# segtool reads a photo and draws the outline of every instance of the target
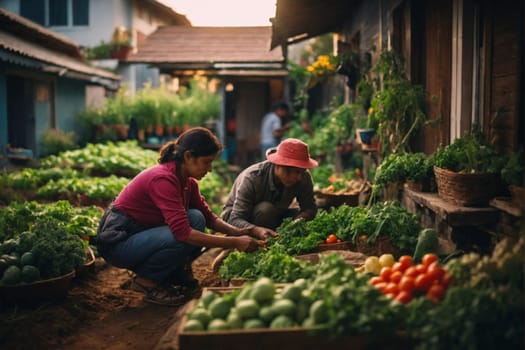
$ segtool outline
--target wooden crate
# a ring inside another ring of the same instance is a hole
[[[194,307],[197,300],[191,300],[182,311],[182,315],[177,334],[178,350],[222,349],[227,350],[243,350],[248,349],[252,350],[275,349],[298,350],[314,347],[323,347],[331,349],[353,349],[358,350],[365,349],[365,345],[364,338],[359,336],[351,336],[339,337],[334,339],[329,336],[327,332],[321,329],[296,327],[277,329],[271,329],[267,328],[261,329],[214,331],[199,331],[185,332],[183,329],[187,319],[188,314]],[[217,287],[213,288],[207,288],[202,292],[209,291],[213,291],[220,294],[235,291],[236,287]]]

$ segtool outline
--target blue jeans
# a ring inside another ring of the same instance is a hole
[[[183,276],[185,266],[190,263],[200,255],[202,251],[202,247],[193,245],[177,240],[168,226],[159,226],[142,231],[130,236],[125,240],[114,245],[104,254],[104,259],[114,266],[128,269],[133,271],[139,276],[143,278],[149,279],[163,285],[177,284],[177,280]],[[204,231],[206,227],[206,222],[202,213],[194,208],[187,211],[191,228],[201,231]]]

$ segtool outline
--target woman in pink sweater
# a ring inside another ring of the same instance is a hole
[[[145,301],[166,305],[178,305],[184,302],[190,291],[198,290],[198,284],[191,272],[191,262],[201,254],[203,247],[215,247],[232,248],[249,252],[256,250],[268,234],[258,228],[238,228],[227,223],[212,212],[199,191],[198,181],[211,171],[212,163],[222,150],[222,146],[214,134],[207,129],[198,127],[186,131],[175,140],[167,143],[160,150],[159,164],[143,171],[130,181],[107,209],[100,222],[96,240],[97,247],[102,257],[112,265],[134,271],[137,276],[131,280],[132,288],[145,292]],[[203,232],[206,227],[226,235],[214,235]]]

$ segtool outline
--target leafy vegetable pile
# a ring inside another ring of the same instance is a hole
[[[289,282],[307,275],[311,272],[309,268],[312,265],[308,262],[297,259],[283,252],[282,246],[275,245],[267,250],[262,250],[252,253],[238,252],[238,251],[230,253],[223,263],[219,271],[219,276],[224,279],[239,278],[254,279],[264,276],[272,278],[275,282]]]
[[[72,207],[68,201],[61,201],[51,204],[42,204],[32,201],[23,203],[14,202],[0,211],[0,275],[0,284],[11,285],[21,283],[30,283],[40,279],[47,279],[65,274],[80,266],[85,261],[88,238],[96,235],[96,230],[102,213],[99,208],[94,206],[78,208]]]
[[[209,327],[211,320],[221,313],[225,316],[231,312],[241,312],[234,328],[227,318],[207,329],[261,328],[270,327],[272,323],[249,321],[253,318],[263,318],[267,316],[262,310],[264,305],[272,306],[275,300],[287,299],[276,312],[288,313],[285,327],[319,325],[333,336],[357,335],[364,336],[371,346],[375,341],[383,346],[408,341],[407,347],[419,350],[458,349],[520,349],[524,347],[525,314],[524,285],[524,267],[525,239],[521,238],[518,242],[508,239],[498,242],[491,256],[482,256],[472,253],[459,258],[452,258],[442,269],[453,277],[439,298],[440,302],[436,304],[434,296],[429,297],[416,295],[410,300],[398,301],[383,293],[370,282],[371,274],[358,273],[337,254],[322,255],[318,264],[305,270],[304,274],[290,285],[301,288],[301,294],[299,298],[295,293],[274,298],[275,290],[261,287],[256,293],[253,289],[253,284],[248,283],[229,297],[223,296],[228,304],[211,312],[216,315],[206,319]],[[420,261],[422,266],[427,266],[427,274],[437,262],[435,256],[428,255]],[[393,264],[391,271],[405,265],[405,274],[410,270],[408,257]],[[197,303],[197,309],[219,297],[205,296]],[[306,315],[297,308],[297,300],[307,301],[308,309]],[[238,305],[238,299],[256,299],[248,305]],[[312,317],[317,314],[316,323],[305,322],[305,318]],[[201,319],[194,313],[189,319]],[[186,331],[199,329],[190,325]],[[312,312],[313,304],[318,306]]]
[[[341,240],[355,242],[365,236],[368,243],[373,244],[379,236],[387,236],[391,238],[392,244],[399,248],[402,253],[413,254],[419,232],[419,223],[416,216],[408,212],[397,202],[375,203],[370,209],[363,207],[353,207],[345,205],[328,210],[320,210],[314,219],[307,221],[300,219],[293,220],[287,217],[277,229],[279,238],[269,238],[267,242],[268,249],[253,253],[233,252],[224,261],[219,272],[220,278],[229,279],[233,277],[254,278],[264,276],[271,277],[280,282],[286,282],[305,275],[300,270],[305,267],[302,263],[290,256],[312,252],[320,243],[324,243],[327,237],[334,233]]]
[[[90,175],[99,175],[108,176],[113,174],[128,177],[133,177],[141,171],[156,164],[158,156],[157,152],[140,147],[136,141],[125,141],[116,143],[110,142],[103,144],[88,144],[85,148],[63,152],[55,156],[50,156],[42,159],[41,163],[44,168],[60,167],[61,168],[75,168],[80,169]]]
[[[385,236],[389,237],[394,245],[403,253],[411,254],[414,250],[419,232],[419,222],[416,215],[409,212],[396,201],[377,202],[369,208],[365,207],[353,207],[344,205],[326,210],[320,210],[314,219],[307,222],[300,220],[285,219],[277,231],[279,235],[279,240],[269,239],[268,245],[277,244],[282,245],[288,254],[298,254],[310,252],[320,244],[328,235],[335,233],[340,240],[356,242],[365,235],[368,244],[373,244],[378,237]]]
[[[35,202],[22,203],[14,202],[0,211],[0,237],[3,241],[0,245],[0,272],[2,276],[0,283],[9,285],[24,282],[28,283],[40,279],[52,278],[67,273],[80,266],[85,261],[88,236],[96,235],[96,229],[101,216],[101,211],[96,207],[73,208],[68,201],[60,201],[53,204],[39,204]]]
[[[74,207],[67,201],[60,201],[53,203],[44,204],[32,201],[28,202],[14,202],[0,210],[0,241],[12,238],[16,238],[20,233],[30,230],[35,224],[41,221],[45,222],[49,220],[56,219],[62,222],[65,226],[69,234],[76,235],[80,237],[84,237],[95,236],[99,221],[102,215],[102,211],[97,206],[79,207]]]
[[[114,199],[127,184],[130,180],[125,177],[119,177],[112,175],[107,177],[68,178],[64,178],[54,181],[48,182],[36,191],[37,198],[50,199],[55,199],[59,198],[74,201],[78,201],[82,204],[86,199],[92,201],[110,201]]]

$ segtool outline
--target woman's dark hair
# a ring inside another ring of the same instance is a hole
[[[213,155],[221,151],[223,147],[218,139],[209,129],[202,127],[194,127],[184,132],[174,140],[164,144],[160,150],[160,155],[158,162],[162,164],[167,162],[174,161],[178,164],[182,162],[184,153],[185,151],[189,151],[194,158]]]

